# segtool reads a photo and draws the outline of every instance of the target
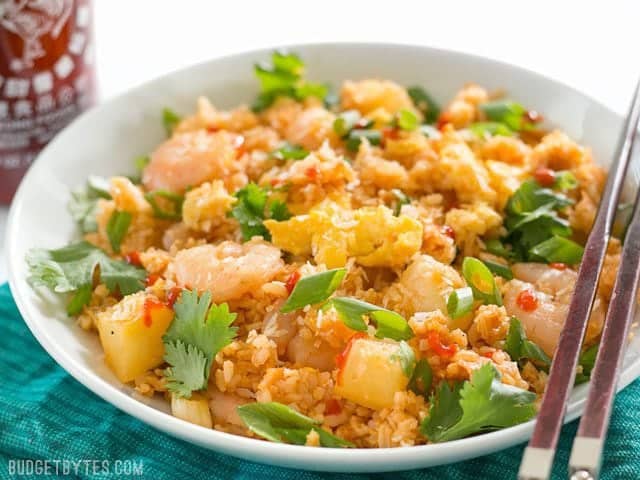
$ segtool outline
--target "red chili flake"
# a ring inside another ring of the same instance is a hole
[[[434,330],[430,330],[427,336],[427,339],[429,346],[437,355],[445,358],[449,358],[456,354],[458,350],[458,345],[454,343],[448,344],[444,344],[439,333]]]
[[[168,306],[172,308],[182,292],[182,288],[178,287],[173,287],[169,292],[167,295],[167,302]]]
[[[447,225],[443,225],[441,228],[443,233],[444,234],[453,240],[455,240],[456,236],[455,232],[452,227],[451,227]]]
[[[527,312],[532,312],[536,310],[538,306],[538,300],[535,294],[532,290],[528,289],[524,289],[517,295],[516,301],[517,305],[523,310]]]
[[[334,398],[330,398],[326,403],[325,414],[328,415],[335,415],[341,413],[342,409],[342,407],[340,401]]]
[[[142,266],[141,260],[140,259],[139,252],[134,251],[129,253],[124,256],[124,260],[128,263],[135,266]]]
[[[290,295],[301,276],[300,272],[296,270],[289,275],[286,281],[285,286]]]
[[[545,187],[549,187],[553,185],[555,181],[555,172],[548,168],[544,167],[540,167],[535,171],[534,176],[535,180],[541,185]]]
[[[553,262],[549,264],[549,267],[560,271],[565,270],[568,268],[567,264],[559,262]]]
[[[438,130],[442,131],[445,125],[446,125],[452,122],[451,121],[450,116],[448,112],[442,112],[438,118],[436,126]]]
[[[385,139],[389,139],[396,140],[399,138],[399,134],[400,132],[398,128],[390,127],[386,127],[382,129],[382,134],[384,138]]]
[[[347,344],[342,352],[336,355],[335,359],[335,363],[338,370],[337,383],[342,385],[342,374],[349,354],[354,342],[361,338],[366,338],[367,334],[363,332],[358,332],[352,336],[349,340]]]
[[[543,121],[543,119],[542,115],[538,112],[534,110],[528,110],[524,115],[524,116],[529,122],[534,123],[538,123]]]
[[[215,133],[219,131],[219,128],[216,126],[209,126],[206,128],[207,132],[211,133]]]
[[[316,180],[318,176],[319,172],[316,166],[310,166],[312,167],[308,167],[305,171],[305,175],[311,179]]]
[[[152,314],[155,309],[162,308],[166,308],[165,304],[155,299],[151,298],[146,298],[143,307],[143,324],[147,327],[151,327],[152,323]]]
[[[486,358],[492,359],[495,352],[496,351],[488,351],[484,352],[480,355]]]
[[[159,278],[161,278],[161,276],[157,274],[149,274],[146,279],[146,286],[150,286],[154,285]]]
[[[246,151],[245,146],[244,148],[245,141],[245,137],[242,135],[237,135],[234,140],[233,143],[234,147],[236,150],[236,154],[237,158],[240,158]]]

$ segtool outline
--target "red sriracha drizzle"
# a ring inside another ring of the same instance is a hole
[[[289,294],[291,294],[291,293],[295,287],[295,286],[301,277],[301,276],[300,272],[296,270],[290,274],[286,281],[285,286]]]
[[[342,409],[342,407],[339,401],[340,400],[338,400],[334,398],[330,398],[326,403],[326,407],[325,412],[326,415],[335,415],[341,413]]]
[[[317,179],[319,172],[317,168],[318,167],[312,166],[308,168],[304,172],[306,176],[315,181]]]
[[[553,185],[556,179],[554,171],[548,168],[544,167],[540,167],[535,171],[534,176],[535,180],[542,186],[549,187]]]
[[[167,307],[164,303],[152,298],[146,298],[143,307],[143,324],[147,327],[151,327],[152,323],[152,313],[154,309]]]
[[[366,338],[367,334],[363,332],[358,332],[352,336],[349,340],[347,344],[342,352],[336,355],[335,359],[335,363],[338,370],[337,383],[342,385],[342,374],[349,354],[354,342],[361,338]]]
[[[124,257],[124,260],[128,263],[135,266],[142,266],[142,264],[140,258],[139,252],[135,251],[127,253]]]
[[[536,310],[538,306],[538,300],[535,294],[529,289],[525,289],[520,292],[517,297],[516,300],[517,305],[523,310],[527,312],[532,312]]]
[[[151,286],[155,284],[156,282],[160,277],[160,275],[156,274],[149,274],[146,279],[146,286]]]
[[[549,264],[549,267],[558,270],[562,270],[560,271],[567,269],[567,265],[564,263],[557,262],[553,262]]]
[[[445,358],[449,358],[453,356],[458,351],[458,347],[456,343],[446,344],[442,343],[441,335],[436,331],[433,330],[428,332],[427,336],[427,340],[430,348],[438,355]]]
[[[246,149],[244,145],[245,143],[245,138],[243,135],[240,135],[236,136],[233,142],[234,147],[236,150],[236,154],[237,158],[240,158],[246,151]]]
[[[167,302],[168,306],[172,308],[182,292],[182,289],[179,287],[173,287],[169,292],[167,295]]]
[[[456,237],[455,232],[452,227],[451,227],[447,225],[443,225],[441,228],[443,233],[447,236],[453,240],[455,240]]]

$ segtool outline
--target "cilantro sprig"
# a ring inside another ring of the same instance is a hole
[[[324,99],[329,93],[329,87],[324,84],[308,82],[304,78],[304,63],[297,54],[278,51],[272,53],[271,63],[262,63],[255,65],[254,70],[260,84],[260,93],[252,106],[254,111],[259,112],[269,107],[280,96],[290,97],[300,101],[312,96]]]
[[[192,392],[206,387],[214,357],[220,350],[230,343],[237,333],[237,327],[231,326],[237,315],[230,312],[227,303],[219,305],[211,304],[211,292],[205,292],[199,297],[197,291],[183,290],[174,307],[175,317],[163,338],[165,349],[165,361],[170,365],[165,372],[167,389],[178,396],[189,398]]]
[[[270,441],[281,443],[285,442],[300,445],[305,445],[307,435],[313,430],[318,434],[321,446],[330,448],[353,447],[353,444],[334,435],[319,427],[320,422],[304,415],[285,405],[277,402],[257,402],[243,405],[237,407],[238,414],[247,427],[256,434]]]
[[[263,221],[268,218],[280,221],[289,219],[291,215],[285,203],[281,200],[269,198],[269,190],[261,187],[254,183],[250,183],[238,191],[234,195],[238,200],[228,215],[234,218],[239,222],[242,235],[245,241],[250,239],[255,236],[261,236],[266,240],[270,240],[271,236],[267,228],[264,226]]]
[[[551,359],[546,354],[537,344],[528,339],[520,321],[513,316],[510,321],[510,325],[507,336],[505,341],[504,350],[510,355],[511,359],[521,364],[524,361],[528,360],[547,371],[551,363]]]
[[[543,186],[533,179],[524,181],[510,198],[505,208],[506,214],[504,224],[508,233],[502,240],[504,244],[511,244],[511,250],[502,247],[500,242],[493,240],[490,245],[487,241],[487,250],[515,261],[552,262],[559,262],[572,265],[580,262],[583,252],[583,247],[568,238],[572,235],[572,230],[567,220],[559,215],[560,211],[574,202],[561,192]],[[557,186],[576,185],[573,181],[562,181]]]
[[[473,373],[470,380],[455,383],[452,388],[445,380],[441,383],[435,394],[431,396],[429,415],[423,420],[420,430],[431,442],[443,442],[466,437],[478,433],[513,426],[529,420],[535,415],[535,393],[500,383],[500,375],[493,365],[487,363]]]
[[[78,314],[90,300],[92,287],[96,276],[98,281],[104,283],[111,292],[118,292],[123,295],[128,295],[144,289],[145,270],[138,268],[123,261],[111,259],[104,251],[85,241],[81,241],[63,248],[50,250],[40,249],[31,249],[28,253],[26,259],[29,270],[29,282],[35,286],[45,286],[57,293],[70,293],[74,294],[66,309],[70,315]]]
[[[108,180],[101,177],[90,176],[85,187],[77,189],[71,192],[71,198],[67,206],[69,212],[83,234],[97,231],[97,223],[96,218],[97,210],[97,206],[99,199],[111,199],[108,189]]]

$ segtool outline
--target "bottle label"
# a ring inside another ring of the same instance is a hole
[[[61,129],[94,101],[93,58],[91,9],[89,0],[0,0],[0,176],[15,177],[18,172],[8,172],[12,170],[24,171],[44,145]]]

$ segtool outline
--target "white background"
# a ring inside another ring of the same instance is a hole
[[[586,1],[543,1],[447,0],[429,1],[329,0],[265,1],[229,0],[95,0],[96,57],[101,96],[105,100],[135,85],[172,70],[211,58],[251,49],[294,43],[332,41],[367,41],[421,44],[473,53],[498,59],[534,70],[574,86],[619,111],[624,111],[640,71],[640,2],[632,0]],[[7,210],[0,207],[0,283],[6,277],[2,252]]]

